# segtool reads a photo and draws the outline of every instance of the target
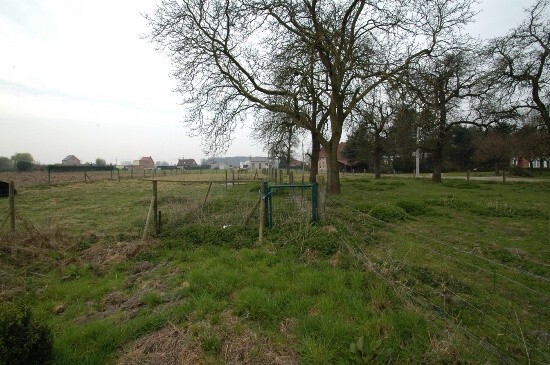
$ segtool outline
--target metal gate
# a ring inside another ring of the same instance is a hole
[[[261,193],[265,200],[265,227],[272,228],[274,224],[273,212],[282,206],[274,203],[274,196],[279,196],[278,191],[288,192],[288,196],[284,196],[288,199],[288,206],[293,206],[297,207],[299,202],[300,207],[311,204],[310,210],[311,214],[310,224],[315,224],[319,221],[318,202],[318,185],[316,182],[312,183],[290,184],[276,184],[270,185],[266,182],[263,182]],[[305,192],[310,190],[310,195]]]

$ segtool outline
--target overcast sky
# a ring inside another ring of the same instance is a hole
[[[183,156],[199,160],[204,157],[199,140],[190,138],[182,122],[182,108],[178,105],[180,96],[172,92],[176,85],[169,75],[171,68],[169,58],[155,51],[153,45],[140,37],[149,31],[141,14],[151,12],[159,0],[0,0],[0,156],[9,157],[17,152],[30,152],[37,161],[44,163],[58,163],[69,154],[74,154],[84,162],[93,162],[98,156],[110,163],[133,160],[145,156],[152,156],[154,160],[174,163]],[[523,8],[533,4],[536,0],[481,0],[477,21],[468,28],[473,35],[485,38],[501,35],[524,18]],[[249,138],[249,131],[242,130],[226,155],[263,155],[261,146]]]

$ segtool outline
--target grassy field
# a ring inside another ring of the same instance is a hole
[[[343,178],[343,195],[327,198],[327,219],[317,227],[308,224],[307,202],[280,192],[274,196],[274,228],[267,231],[263,244],[257,244],[258,212],[246,226],[242,226],[258,199],[259,183],[213,184],[207,197],[208,186],[159,182],[159,205],[164,220],[161,236],[140,241],[151,196],[151,182],[132,179],[20,188],[17,196],[18,226],[14,236],[6,226],[0,231],[1,299],[30,306],[36,318],[50,325],[54,334],[54,364],[186,364],[367,364],[374,363],[473,364],[496,363],[541,364],[550,363],[550,247],[550,182],[505,183],[448,179],[435,186],[428,180],[385,178],[379,181],[350,173]],[[0,220],[7,215],[7,202],[0,201]]]

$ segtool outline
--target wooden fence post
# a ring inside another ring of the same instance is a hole
[[[153,179],[153,207],[154,221],[154,225],[156,234],[160,233],[159,232],[158,217],[158,208],[157,181]]]
[[[117,169],[117,174],[118,180],[120,183],[120,169]]]
[[[235,172],[233,168],[232,170],[232,186],[236,185],[235,184]]]
[[[14,182],[10,180],[9,185],[9,198],[10,214],[11,228],[12,232],[15,232],[15,195]]]
[[[50,185],[51,181],[51,170],[48,170],[48,185]]]
[[[204,200],[202,208],[204,209],[205,206],[211,190],[212,184],[213,182],[211,181],[209,185],[207,193]]]
[[[506,172],[504,169],[502,175],[503,183],[506,183]]]
[[[158,212],[158,230],[157,234],[160,234],[161,233],[162,225],[162,215],[160,209]]]
[[[262,198],[260,198],[256,203],[246,219],[243,224],[243,227],[247,225],[252,217],[254,213],[259,206],[261,202]]]
[[[151,200],[151,201],[148,212],[145,225],[144,230],[142,237],[142,240],[145,240],[146,237],[148,232],[148,228],[150,224],[150,221],[153,210],[154,204],[154,196]]]
[[[470,179],[470,170],[467,170],[467,176],[466,177],[468,182]]]
[[[226,168],[225,173],[225,188],[227,192],[228,182],[228,173]]]

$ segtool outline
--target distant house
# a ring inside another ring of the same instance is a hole
[[[155,164],[154,161],[151,156],[147,156],[149,157],[142,157],[139,161],[139,165],[138,165],[140,169],[153,169],[155,168]]]
[[[246,161],[240,163],[240,168],[245,169],[259,170],[266,169],[270,167],[277,168],[279,168],[279,164],[278,161],[272,161],[268,158],[257,158]]]
[[[209,165],[212,170],[221,170],[230,169],[231,167],[231,165],[227,164],[222,162],[222,163],[215,162]]]
[[[304,168],[305,163],[303,162],[305,161],[295,160],[297,159],[292,159],[290,162],[290,168],[293,169],[299,169]]]
[[[340,171],[346,171],[353,166],[347,158],[343,156],[343,152],[346,144],[347,143],[343,142],[338,145],[337,155],[338,167]],[[327,172],[327,152],[324,147],[320,149],[319,155],[318,168],[319,172]]]
[[[511,165],[514,166],[521,168],[528,168],[530,167],[530,163],[529,160],[523,157],[514,157],[513,159],[512,157]]]
[[[73,155],[69,155],[62,160],[62,165],[71,166],[77,166],[81,164],[79,159]]]
[[[194,159],[178,159],[178,165],[177,163],[178,168],[184,169],[189,168],[198,168],[199,166]]]
[[[541,167],[541,162],[542,164],[542,168],[550,168],[550,160],[540,159],[531,159],[531,160],[524,157],[515,157],[511,159],[511,166],[515,166],[521,168],[532,168],[536,169]]]

